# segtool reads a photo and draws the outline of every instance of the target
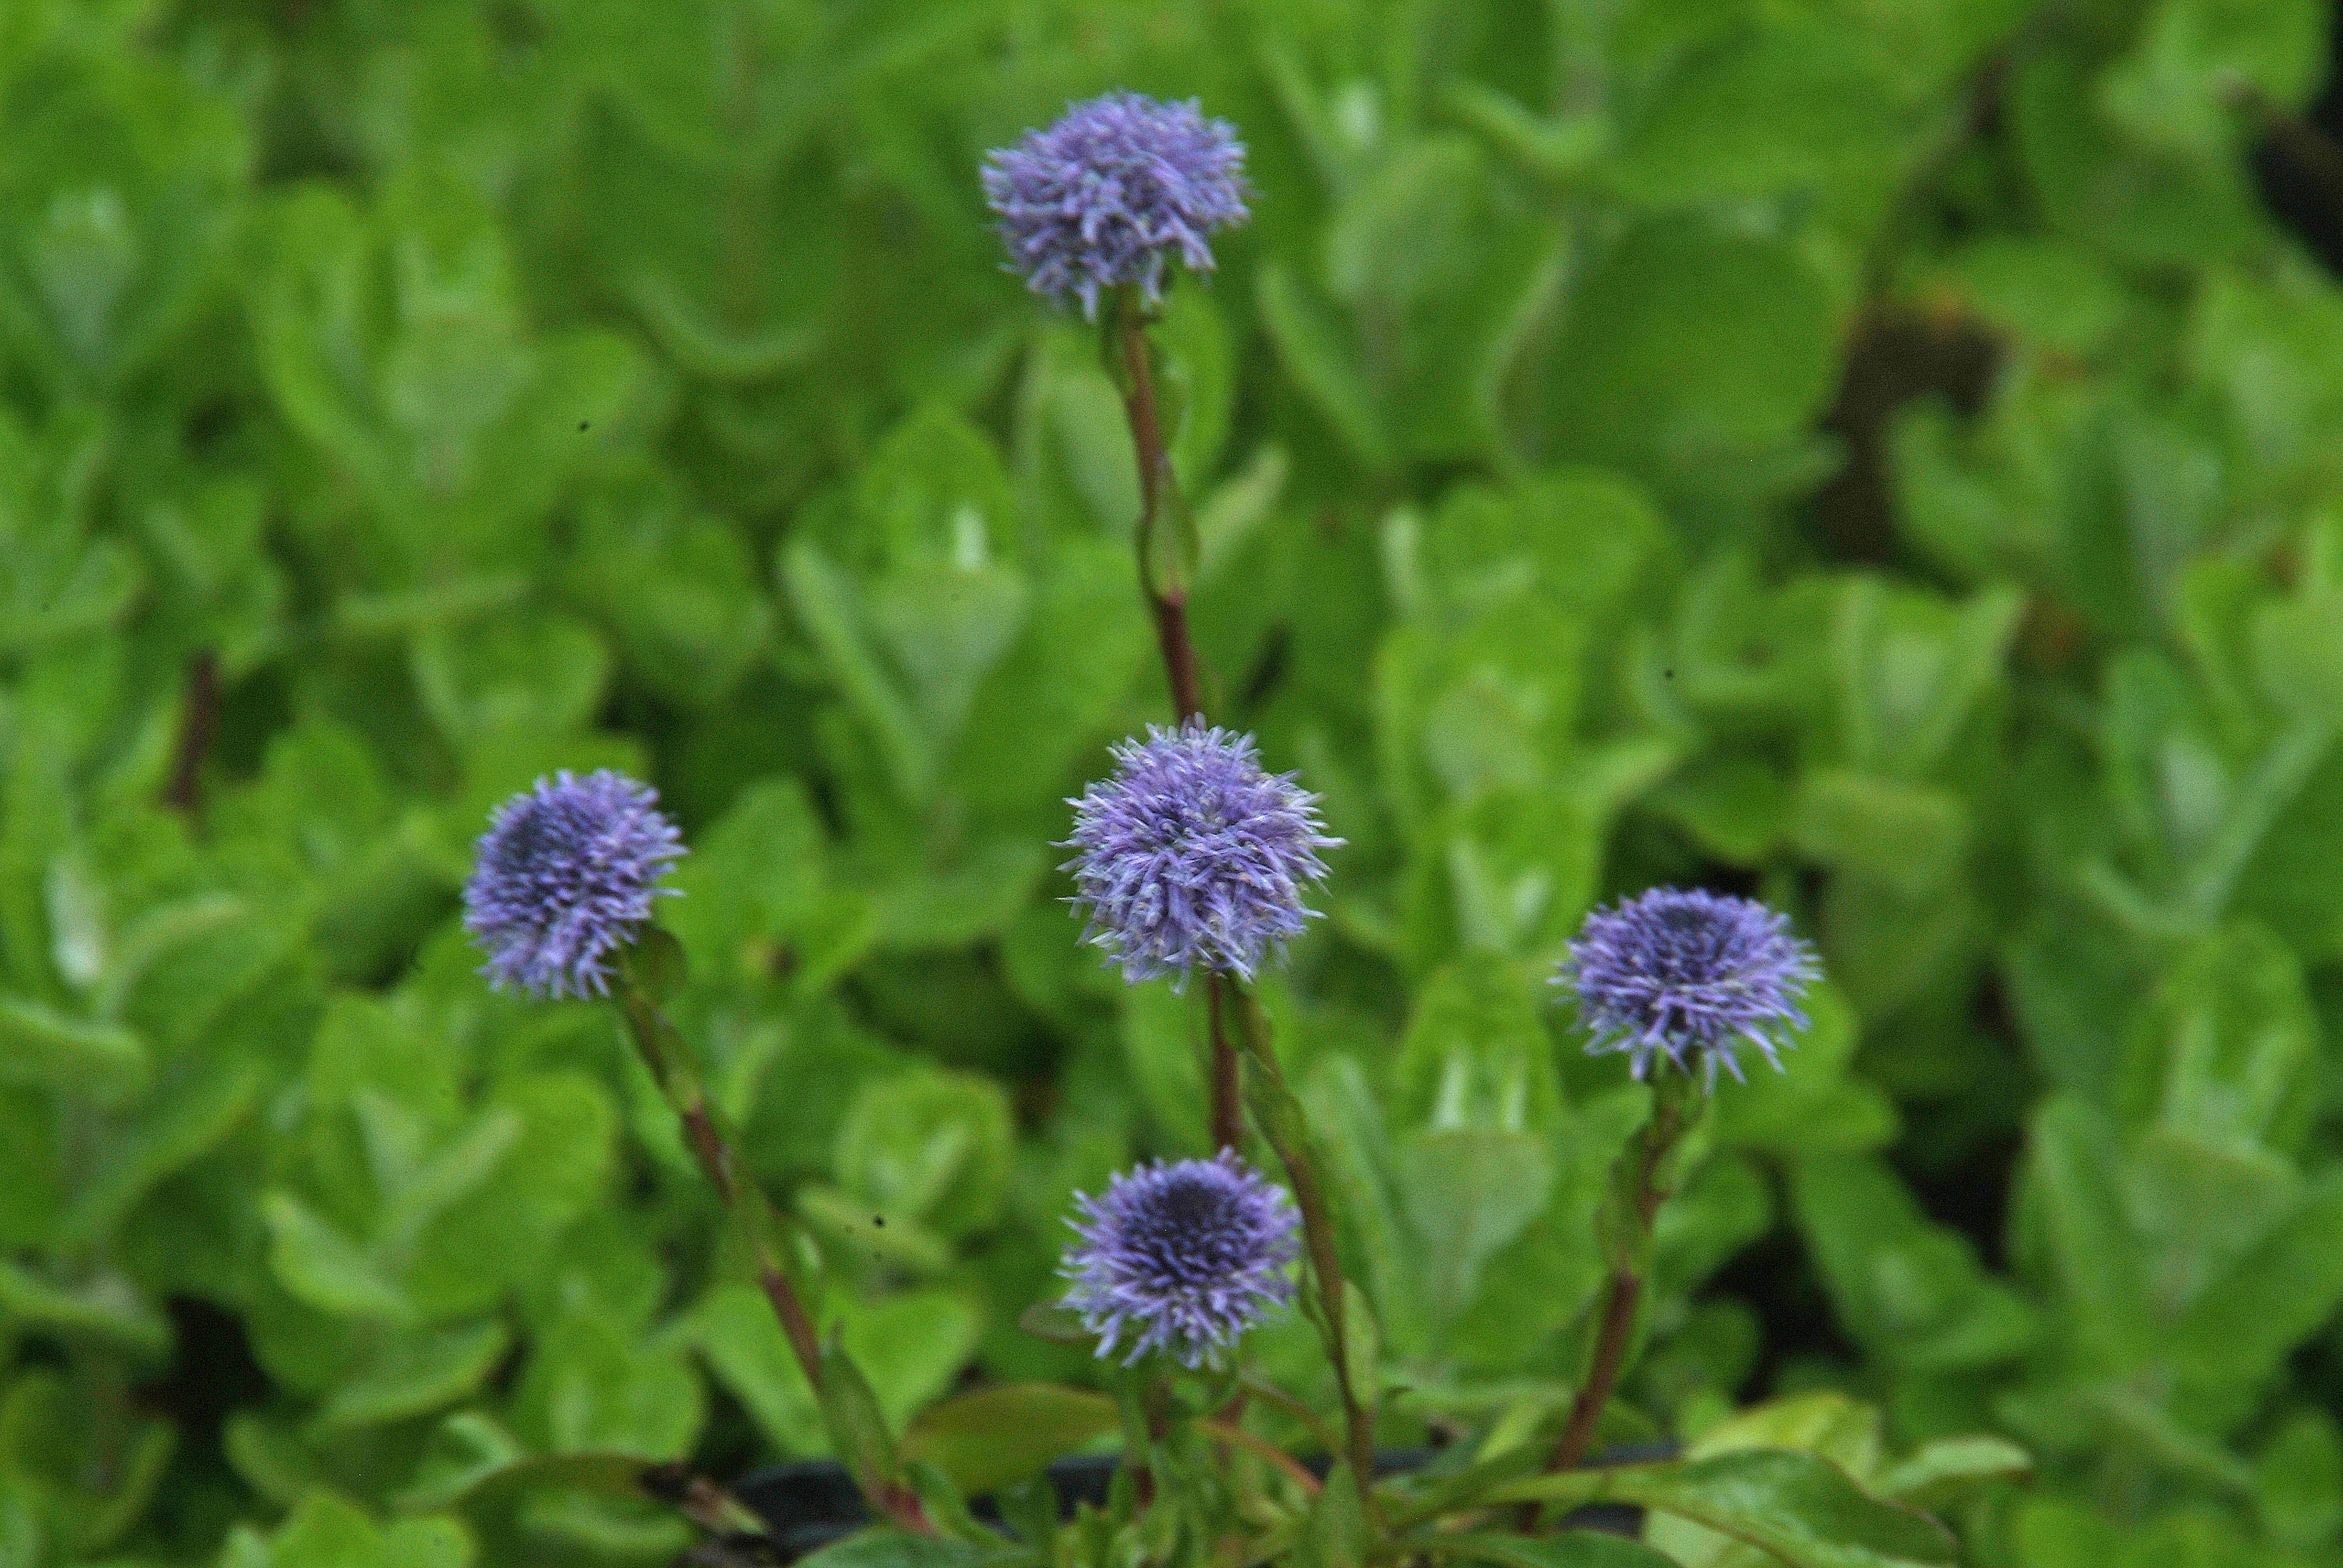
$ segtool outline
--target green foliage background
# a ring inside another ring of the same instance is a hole
[[[1945,1432],[2002,1431],[2042,1464],[1962,1517],[1974,1558],[1996,1565],[2343,1563],[2343,292],[2263,210],[2246,153],[2324,80],[2325,19],[2308,0],[15,0],[0,13],[0,1563],[438,1564],[664,1560],[688,1539],[663,1513],[559,1488],[455,1507],[468,1479],[517,1455],[628,1452],[726,1473],[822,1448],[818,1419],[652,1091],[602,1011],[489,995],[454,912],[488,805],[551,768],[622,767],[657,782],[695,846],[667,912],[696,973],[678,1009],[766,1182],[823,1242],[843,1330],[899,1422],[963,1378],[1092,1380],[1090,1363],[1014,1326],[1051,1282],[1068,1196],[1142,1153],[1201,1151],[1194,999],[1122,983],[1076,945],[1051,845],[1109,743],[1165,711],[1130,553],[1132,462],[1093,338],[1005,275],[975,178],[983,152],[1110,85],[1202,99],[1248,140],[1256,215],[1161,328],[1205,556],[1195,618],[1218,709],[1323,794],[1340,850],[1321,921],[1266,998],[1331,1155],[1402,1441],[1529,1418],[1571,1379],[1603,1171],[1644,1103],[1614,1060],[1585,1060],[1544,978],[1594,901],[1667,879],[1762,892],[1818,937],[1832,980],[1788,1072],[1727,1093],[1710,1152],[1665,1216],[1650,1352],[1628,1392],[1658,1430],[1692,1439],[1758,1396],[1832,1388],[1883,1412],[1800,1434],[1858,1471]],[[1289,1324],[1262,1354],[1307,1388],[1309,1332]]]

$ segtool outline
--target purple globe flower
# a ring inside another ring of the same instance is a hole
[[[1777,1048],[1788,1044],[1788,1030],[1806,1025],[1796,1000],[1818,970],[1809,946],[1790,933],[1786,918],[1755,900],[1698,890],[1662,888],[1588,915],[1555,980],[1575,987],[1582,1022],[1593,1033],[1589,1051],[1626,1050],[1634,1078],[1643,1079],[1654,1053],[1662,1051],[1681,1069],[1691,1071],[1690,1054],[1702,1059],[1707,1087],[1713,1091],[1719,1061],[1739,1081],[1744,1075],[1734,1052],[1737,1041],[1754,1045],[1778,1071]]]
[[[674,891],[655,886],[671,861],[684,854],[677,828],[654,808],[657,794],[649,787],[605,769],[578,779],[565,770],[497,807],[476,849],[476,865],[464,890],[465,925],[489,957],[482,971],[499,990],[512,984],[538,996],[605,994],[608,988],[607,955],[626,942],[652,912],[653,899]]]
[[[1246,218],[1243,147],[1226,121],[1204,118],[1196,101],[1168,105],[1133,93],[1116,91],[1075,106],[1047,130],[1028,133],[1015,147],[992,151],[981,176],[989,206],[996,213],[1015,269],[1036,292],[1061,301],[1070,294],[1080,298],[1086,317],[1095,319],[1100,290],[1136,282],[1151,304],[1160,299],[1166,256],[1175,252],[1194,271],[1211,270],[1214,264],[1206,236]]]
[[[1322,833],[1314,797],[1286,776],[1264,773],[1252,740],[1191,719],[1174,732],[1150,726],[1147,739],[1116,746],[1117,773],[1069,803],[1076,808],[1072,837],[1061,844],[1077,853],[1060,869],[1073,872],[1078,892],[1070,901],[1090,910],[1083,940],[1102,948],[1131,982],[1174,973],[1182,980],[1196,967],[1251,976],[1266,950],[1295,936],[1313,913],[1302,904],[1301,885],[1326,874],[1316,850],[1342,842]]]
[[[1069,1220],[1081,1239],[1066,1251],[1060,1271],[1073,1282],[1063,1301],[1101,1340],[1097,1353],[1103,1357],[1128,1337],[1127,1366],[1157,1347],[1167,1349],[1185,1366],[1219,1365],[1222,1352],[1269,1311],[1292,1300],[1293,1285],[1285,1271],[1298,1255],[1297,1214],[1286,1194],[1225,1148],[1213,1159],[1152,1163],[1112,1177],[1103,1197],[1076,1196],[1081,1220]]]

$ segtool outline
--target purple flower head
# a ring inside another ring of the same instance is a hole
[[[489,957],[482,971],[499,990],[511,984],[539,997],[606,993],[608,952],[631,940],[635,928],[650,917],[654,897],[673,893],[654,885],[683,850],[678,830],[655,807],[655,790],[607,769],[578,779],[565,769],[497,807],[477,846],[475,868],[464,890],[467,928]]]
[[[1212,1160],[1160,1161],[1112,1177],[1102,1197],[1076,1196],[1081,1220],[1069,1220],[1081,1239],[1066,1250],[1060,1271],[1072,1282],[1064,1301],[1101,1339],[1097,1354],[1106,1356],[1128,1335],[1131,1345],[1125,1366],[1156,1348],[1168,1348],[1187,1368],[1220,1364],[1221,1352],[1271,1309],[1291,1301],[1293,1286],[1285,1271],[1298,1255],[1297,1214],[1283,1190],[1268,1182],[1229,1149]]]
[[[1287,776],[1264,773],[1252,740],[1191,719],[1174,732],[1150,726],[1146,741],[1126,741],[1113,749],[1117,773],[1069,803],[1076,808],[1072,837],[1060,845],[1077,851],[1061,869],[1073,872],[1078,893],[1070,901],[1090,909],[1083,940],[1101,947],[1132,982],[1201,967],[1251,977],[1265,950],[1297,934],[1312,913],[1302,904],[1301,884],[1326,874],[1316,850],[1342,842],[1322,833],[1314,797]]]
[[[1713,1091],[1719,1061],[1739,1081],[1744,1076],[1734,1053],[1736,1041],[1755,1045],[1778,1071],[1777,1047],[1788,1044],[1787,1030],[1807,1023],[1795,1000],[1818,971],[1809,946],[1790,933],[1785,917],[1754,900],[1696,890],[1661,888],[1588,915],[1555,980],[1575,987],[1582,1021],[1593,1035],[1589,1051],[1629,1051],[1634,1077],[1642,1079],[1657,1050],[1689,1072],[1688,1052],[1702,1058],[1707,1087]]]
[[[1100,290],[1137,282],[1151,304],[1160,299],[1166,256],[1175,251],[1192,270],[1207,271],[1215,264],[1205,237],[1213,230],[1245,220],[1247,188],[1241,173],[1244,149],[1227,122],[1203,117],[1198,102],[1166,104],[1130,92],[1113,92],[1075,106],[1047,130],[1029,132],[1016,146],[992,151],[981,176],[989,206],[999,215],[1012,269],[1024,275],[1031,290],[1061,301],[1070,294],[1080,298],[1086,317],[1095,319]]]

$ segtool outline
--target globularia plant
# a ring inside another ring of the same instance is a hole
[[[1076,1197],[1060,1297],[1034,1303],[1027,1326],[1088,1347],[1108,1363],[1122,1465],[1108,1507],[1061,1530],[1049,1505],[1017,1510],[1016,1544],[975,1521],[950,1481],[930,1465],[906,1462],[854,1362],[812,1321],[817,1254],[750,1177],[662,1002],[679,980],[681,950],[651,920],[681,841],[648,788],[608,772],[545,779],[495,811],[466,891],[468,921],[497,987],[610,999],[732,1220],[840,1454],[874,1512],[916,1540],[887,1547],[903,1563],[1024,1560],[1086,1568],[1156,1562],[1236,1568],[1287,1558],[1331,1568],[1445,1558],[1546,1565],[1664,1563],[1652,1551],[1553,1531],[1554,1513],[1608,1498],[1686,1519],[1811,1568],[1949,1563],[1951,1538],[1924,1513],[1871,1493],[1815,1453],[1756,1446],[1686,1460],[1606,1462],[1595,1451],[1614,1388],[1633,1362],[1659,1215],[1725,1073],[1741,1081],[1746,1048],[1779,1072],[1817,965],[1784,915],[1753,900],[1697,889],[1659,887],[1589,914],[1554,977],[1574,993],[1590,1054],[1624,1053],[1630,1079],[1649,1083],[1647,1113],[1615,1161],[1594,1241],[1609,1273],[1569,1378],[1574,1395],[1417,1474],[1386,1474],[1374,1438],[1384,1388],[1365,1294],[1343,1279],[1344,1224],[1302,1103],[1289,1088],[1255,985],[1311,921],[1303,893],[1329,875],[1319,851],[1339,846],[1293,774],[1266,771],[1252,737],[1212,726],[1185,611],[1196,547],[1162,440],[1150,329],[1178,266],[1211,269],[1210,234],[1247,216],[1240,143],[1197,107],[1114,93],[994,156],[983,180],[1012,261],[1034,290],[1101,320],[1107,361],[1124,398],[1141,483],[1138,563],[1169,680],[1174,721],[1113,748],[1114,772],[1073,800],[1068,871],[1083,932],[1131,986],[1202,979],[1210,1148],[1113,1174],[1101,1193]],[[1251,1330],[1295,1302],[1315,1329],[1336,1407],[1323,1416],[1255,1362]],[[1243,1424],[1253,1401],[1290,1415],[1326,1450],[1315,1470]],[[1939,1482],[2006,1470],[2004,1446],[1943,1461]],[[1034,1408],[1021,1396],[973,1409],[1013,1428]],[[1247,1161],[1264,1146],[1283,1185]]]
[[[649,923],[668,866],[684,853],[677,828],[656,807],[656,792],[640,783],[603,769],[581,779],[563,771],[499,806],[477,846],[474,870],[465,888],[466,926],[489,956],[481,971],[499,989],[510,983],[537,997],[611,997],[647,1068],[679,1121],[686,1142],[731,1216],[791,1351],[818,1403],[834,1449],[847,1462],[866,1500],[908,1529],[930,1531],[920,1500],[906,1481],[866,1381],[837,1343],[821,1344],[797,1275],[800,1267],[779,1216],[741,1164],[732,1138],[704,1088],[689,1047],[660,1011],[661,1000],[681,983],[682,954],[674,939]]]

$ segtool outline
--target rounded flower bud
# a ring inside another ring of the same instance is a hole
[[[1688,1072],[1697,1056],[1712,1090],[1720,1061],[1737,1081],[1744,1076],[1734,1053],[1737,1041],[1754,1045],[1778,1071],[1777,1047],[1788,1044],[1788,1031],[1807,1023],[1795,1000],[1818,971],[1809,946],[1790,933],[1786,918],[1755,900],[1698,890],[1662,888],[1589,914],[1555,980],[1576,990],[1582,1023],[1593,1033],[1589,1051],[1627,1050],[1634,1077],[1641,1080],[1657,1051]]]
[[[489,958],[482,971],[499,990],[511,984],[538,996],[604,994],[608,988],[607,955],[628,941],[651,913],[654,898],[673,893],[655,885],[683,850],[677,828],[654,808],[657,793],[647,786],[605,769],[578,779],[565,769],[498,807],[477,846],[475,867],[464,890],[465,925]]]
[[[1220,1365],[1221,1353],[1270,1310],[1291,1301],[1293,1288],[1286,1271],[1298,1255],[1298,1216],[1283,1190],[1270,1183],[1228,1149],[1213,1159],[1152,1163],[1112,1177],[1102,1197],[1076,1196],[1081,1219],[1070,1221],[1081,1239],[1065,1252],[1061,1272],[1073,1282],[1064,1301],[1101,1340],[1097,1353],[1103,1357],[1128,1338],[1127,1366],[1155,1348],[1166,1349],[1185,1366]]]
[[[1086,316],[1095,319],[1099,292],[1130,283],[1140,286],[1151,304],[1161,298],[1166,256],[1176,254],[1193,271],[1214,266],[1207,235],[1246,219],[1243,148],[1227,122],[1204,118],[1196,101],[1169,105],[1130,92],[1115,92],[1073,106],[1047,130],[1029,132],[1016,146],[992,151],[981,176],[989,206],[999,215],[1012,268],[1038,293],[1061,301],[1070,295],[1080,299]]]
[[[1061,868],[1073,873],[1078,891],[1071,902],[1089,908],[1084,940],[1102,948],[1132,981],[1202,968],[1251,977],[1265,951],[1296,935],[1313,913],[1302,904],[1302,884],[1325,876],[1317,850],[1342,841],[1322,834],[1313,796],[1286,776],[1264,773],[1251,739],[1191,719],[1175,732],[1151,726],[1146,739],[1115,747],[1116,774],[1077,799],[1073,835],[1061,845],[1077,851]]]

